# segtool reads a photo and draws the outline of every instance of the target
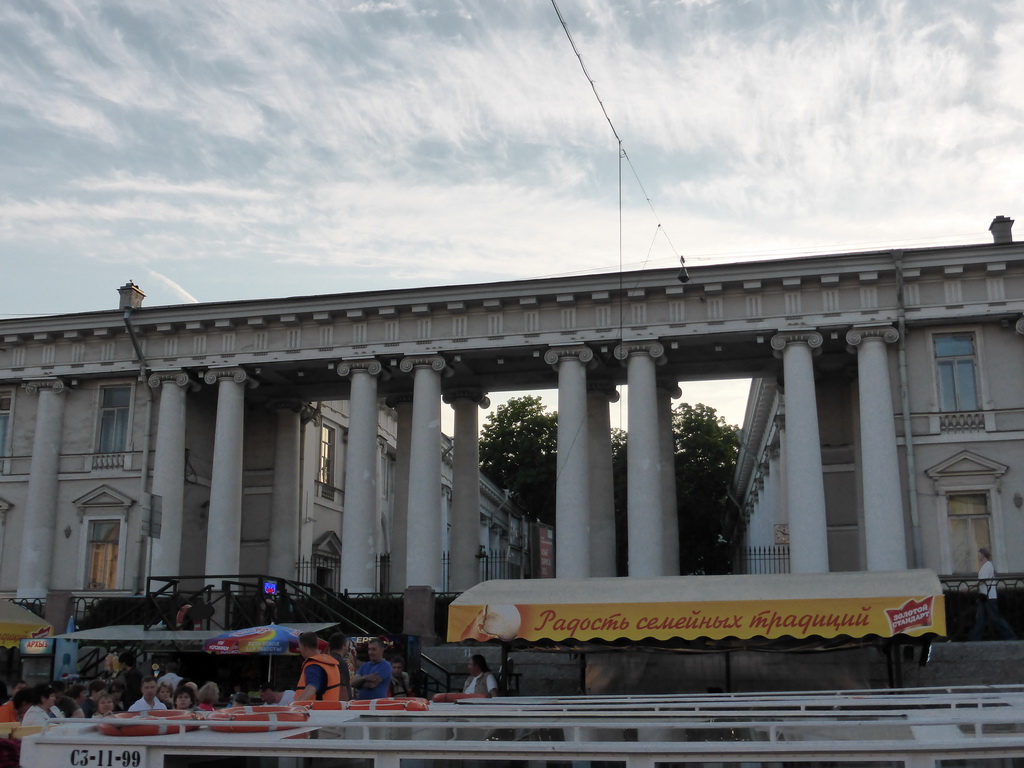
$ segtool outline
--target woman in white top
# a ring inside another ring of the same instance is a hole
[[[494,697],[498,695],[498,685],[495,677],[490,671],[486,660],[483,655],[475,654],[471,658],[468,665],[470,676],[465,685],[464,692],[469,693],[481,694],[487,697]]]
[[[56,695],[54,689],[48,684],[42,683],[33,687],[30,699],[32,706],[26,711],[21,724],[25,726],[43,725],[52,719],[63,717],[62,713],[55,705]]]

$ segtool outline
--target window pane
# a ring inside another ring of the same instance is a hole
[[[9,414],[0,412],[0,456],[5,456],[6,454]]]
[[[100,417],[99,436],[97,450],[101,453],[112,453],[126,451],[129,422],[129,410],[131,388],[127,387],[103,388],[101,398],[102,405]]]
[[[949,335],[935,336],[934,340],[936,355],[938,357],[965,356],[974,356],[974,351],[973,336],[970,334],[961,334],[959,335]]]
[[[130,397],[131,387],[109,387],[103,389],[103,407],[128,407],[130,404]]]
[[[956,398],[956,391],[954,375],[954,368],[952,362],[940,362],[937,369],[940,406],[940,410],[950,412],[958,410]]]
[[[949,514],[954,515],[986,515],[988,510],[987,507],[987,496],[984,494],[957,494],[948,497],[948,506]]]
[[[950,518],[950,543],[952,559],[952,568],[954,573],[973,573],[975,564],[974,554],[976,550],[971,545],[969,518]]]
[[[117,585],[120,521],[95,521],[89,523],[88,538],[87,589],[115,589]]]
[[[989,528],[989,520],[986,515],[985,517],[979,517],[971,518],[971,530],[973,541],[973,548],[974,552],[983,547],[991,549],[991,540]]]
[[[958,410],[976,410],[978,406],[976,387],[975,367],[973,359],[956,361],[956,375]]]

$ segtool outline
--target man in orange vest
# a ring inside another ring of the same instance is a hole
[[[0,722],[20,722],[25,713],[31,705],[29,689],[25,688],[16,692],[12,698],[6,703],[0,706]]]
[[[340,701],[342,684],[338,661],[330,656],[319,652],[319,639],[314,632],[304,632],[299,637],[299,651],[304,660],[300,677],[296,686],[295,701],[315,700]]]

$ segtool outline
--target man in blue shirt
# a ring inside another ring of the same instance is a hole
[[[352,685],[357,693],[357,698],[363,700],[385,698],[391,683],[392,673],[390,662],[384,659],[384,643],[378,639],[371,639],[367,645],[369,660],[360,666],[356,675],[352,680]]]

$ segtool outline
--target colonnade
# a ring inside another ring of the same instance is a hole
[[[543,358],[556,372],[558,383],[558,450],[556,490],[556,575],[563,579],[616,574],[609,406],[618,396],[609,380],[589,375],[595,354],[584,344],[549,347]],[[679,573],[679,531],[675,499],[671,400],[680,394],[675,381],[659,381],[656,374],[666,349],[657,341],[621,342],[612,354],[625,364],[628,390],[628,574],[632,577],[654,577]],[[401,585],[441,587],[442,541],[440,411],[446,362],[441,355],[402,358],[399,369],[412,377],[412,394],[389,399],[398,416],[396,498],[392,545],[392,578]],[[779,332],[770,345],[782,361],[785,383],[784,485],[788,501],[792,572],[828,572],[828,542],[813,359],[823,337],[814,329]],[[845,338],[858,359],[867,566],[871,571],[906,568],[903,512],[886,345],[898,340],[898,331],[885,325],[851,329]],[[334,369],[350,386],[341,565],[342,585],[352,593],[375,590],[377,483],[378,385],[384,366],[375,358],[345,359]],[[206,573],[240,573],[245,390],[256,384],[241,367],[207,370],[203,381],[218,390],[206,555]],[[39,395],[19,578],[20,597],[44,596],[49,587],[65,395],[63,382],[56,379],[26,384],[26,391]],[[152,491],[163,499],[162,534],[152,545],[152,574],[176,574],[180,568],[187,394],[198,384],[184,371],[154,374],[148,384],[160,393]],[[479,503],[478,409],[488,405],[484,392],[464,389],[443,395],[455,412],[451,587],[461,591],[476,582]],[[290,573],[298,556],[300,407],[278,406],[269,562],[271,572]]]

